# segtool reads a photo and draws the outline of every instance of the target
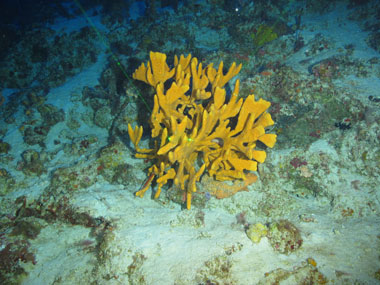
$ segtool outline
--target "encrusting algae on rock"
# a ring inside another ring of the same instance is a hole
[[[236,80],[235,86],[230,99],[226,97],[226,91],[224,87],[231,79],[239,73],[241,65],[232,64],[227,73],[223,75],[223,61],[216,70],[211,64],[204,68],[195,57],[181,55],[179,59],[176,55],[172,70],[166,62],[166,55],[158,52],[150,52],[150,60],[147,65],[143,64],[132,74],[134,79],[141,80],[155,88],[154,105],[150,120],[154,142],[154,149],[143,149],[138,147],[143,131],[142,127],[128,125],[128,132],[137,152],[135,157],[154,159],[154,165],[148,169],[149,182],[135,194],[141,198],[150,186],[151,181],[155,178],[158,185],[154,198],[159,197],[162,186],[171,180],[184,191],[187,206],[190,210],[192,193],[196,191],[196,183],[205,171],[213,178],[220,181],[240,179],[246,180],[246,171],[257,171],[257,163],[263,163],[266,158],[266,151],[255,149],[258,141],[272,149],[276,141],[276,134],[265,134],[265,128],[274,124],[271,116],[267,111],[271,103],[263,99],[255,100],[254,95],[250,95],[246,98],[237,100],[239,89],[239,80]],[[166,91],[164,83],[172,82]]]

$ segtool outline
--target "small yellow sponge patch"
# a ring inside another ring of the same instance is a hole
[[[250,225],[247,231],[247,236],[250,238],[253,243],[259,243],[262,237],[266,236],[268,232],[268,228],[264,225],[260,223],[255,223],[257,224]]]
[[[224,86],[241,71],[241,65],[232,64],[227,73],[223,73],[223,61],[216,70],[212,64],[205,67],[194,57],[182,55],[174,58],[174,66],[172,70],[166,62],[166,55],[158,52],[151,52],[149,62],[140,66],[133,74],[133,78],[144,82],[155,88],[154,103],[153,109],[150,119],[150,124],[155,147],[151,149],[142,149],[138,147],[143,131],[142,127],[127,126],[130,138],[136,149],[136,157],[154,159],[154,165],[148,169],[148,181],[136,195],[142,197],[155,177],[158,187],[155,195],[156,199],[160,194],[162,186],[171,180],[184,192],[187,208],[190,209],[192,193],[196,191],[196,184],[205,172],[215,179],[220,181],[240,179],[245,181],[250,171],[257,171],[257,163],[263,163],[266,158],[265,150],[255,149],[258,141],[270,148],[274,146],[276,139],[276,134],[266,134],[265,128],[275,124],[267,111],[271,103],[263,99],[255,100],[254,95],[249,95],[246,99],[238,98],[240,82],[236,80],[232,95],[228,99]],[[170,79],[172,81],[169,87],[164,83]]]

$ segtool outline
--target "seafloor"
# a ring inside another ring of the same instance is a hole
[[[344,284],[380,284],[380,6],[377,1],[232,1],[239,4],[239,9],[216,1],[188,1],[175,9],[171,7],[141,11],[139,4],[113,1],[103,5],[78,7],[79,2],[53,1],[56,7],[29,7],[40,21],[20,28],[2,25],[0,80],[0,284]],[[150,139],[148,106],[153,106],[153,89],[132,79],[132,74],[141,62],[148,62],[150,50],[166,53],[171,65],[174,55],[191,53],[206,65],[212,63],[217,67],[222,60],[227,68],[233,61],[244,65],[238,76],[241,83],[240,97],[251,94],[272,102],[269,112],[276,124],[266,132],[277,134],[277,143],[273,149],[266,149],[268,159],[258,167],[256,182],[242,184],[240,191],[231,197],[219,199],[210,194],[211,188],[226,191],[238,185],[225,182],[215,182],[203,176],[194,195],[191,210],[185,210],[181,189],[168,183],[158,200],[152,199],[153,186],[142,199],[133,196],[145,181],[151,160],[134,158],[135,151],[127,133],[127,123],[143,125],[145,131],[142,144],[148,146]]]

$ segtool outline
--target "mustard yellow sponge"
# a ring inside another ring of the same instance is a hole
[[[259,243],[262,237],[266,236],[268,232],[268,228],[264,225],[260,223],[255,223],[257,224],[250,225],[247,231],[247,236],[251,239],[253,243]]]
[[[175,56],[174,66],[171,70],[166,62],[166,55],[158,52],[150,52],[150,60],[147,65],[143,64],[133,73],[133,78],[147,83],[155,88],[154,105],[150,120],[155,147],[151,149],[142,149],[138,147],[143,131],[142,127],[128,125],[128,131],[130,138],[136,149],[136,157],[154,159],[154,165],[148,169],[149,182],[144,188],[137,192],[136,196],[143,197],[154,177],[158,185],[155,198],[159,196],[163,185],[171,180],[183,190],[186,198],[187,208],[190,209],[192,193],[196,191],[196,183],[206,170],[211,176],[220,181],[240,179],[245,180],[246,176],[245,171],[257,171],[257,164],[266,161],[266,151],[256,149],[256,145],[259,141],[272,149],[276,141],[276,134],[265,134],[265,128],[274,124],[273,120],[267,110],[271,103],[263,99],[255,100],[254,95],[250,95],[244,100],[238,99],[239,85],[239,80],[236,81],[231,97],[227,100],[225,87],[226,83],[239,73],[241,66],[233,63],[226,74],[223,73],[223,61],[216,70],[211,64],[204,68],[195,57]],[[165,90],[164,84],[169,78],[172,82],[170,87]]]

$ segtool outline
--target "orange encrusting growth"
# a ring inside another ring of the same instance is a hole
[[[204,68],[198,60],[190,55],[174,58],[174,66],[171,70],[166,62],[166,54],[151,52],[149,61],[146,66],[142,64],[133,74],[133,78],[145,82],[155,88],[154,105],[150,120],[154,142],[154,149],[142,149],[138,147],[143,131],[142,127],[128,125],[128,131],[130,138],[136,149],[136,157],[154,159],[154,165],[148,169],[150,180],[135,196],[142,197],[149,187],[151,180],[155,177],[158,187],[155,195],[156,199],[160,194],[162,186],[171,180],[186,193],[186,207],[190,210],[192,193],[196,191],[196,184],[205,171],[215,179],[220,181],[237,179],[254,181],[249,171],[257,171],[257,163],[265,162],[266,156],[266,151],[255,149],[258,141],[272,148],[276,141],[276,134],[265,134],[265,128],[274,124],[267,110],[271,103],[260,98],[257,102],[252,94],[245,99],[238,99],[240,83],[236,81],[231,98],[227,98],[224,86],[235,76],[239,73],[241,66],[233,63],[225,75],[223,71],[223,62],[221,62],[217,71],[211,64]],[[164,84],[168,79],[172,80],[171,86],[165,90]],[[241,189],[227,194],[222,192],[219,197],[232,195]]]
[[[229,185],[222,181],[218,181],[214,179],[207,175],[204,175],[201,183],[204,189],[211,195],[219,199],[227,198],[232,196],[240,191],[248,191],[248,186],[252,184],[257,181],[257,175],[251,173],[246,174],[246,179],[242,181],[238,180],[234,181],[233,185]]]

